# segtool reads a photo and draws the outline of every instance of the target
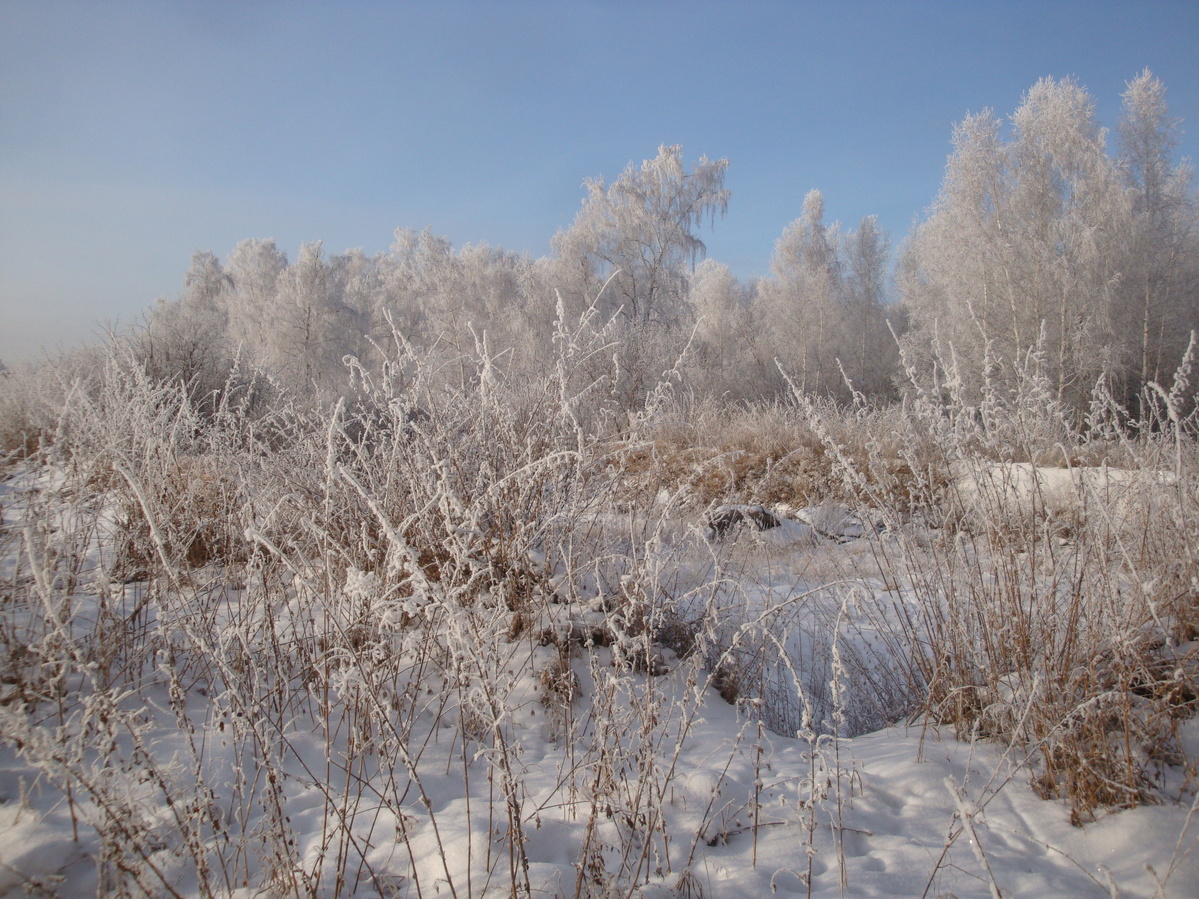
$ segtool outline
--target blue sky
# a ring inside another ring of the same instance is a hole
[[[302,241],[323,239],[326,252],[387,250],[395,227],[429,228],[459,244],[483,242],[540,256],[580,207],[584,177],[615,177],[628,162],[653,157],[660,143],[682,144],[687,159],[728,157],[729,213],[703,234],[710,254],[744,277],[766,273],[775,241],[813,187],[825,193],[827,218],[850,226],[874,212],[898,243],[938,192],[954,121],[987,106],[1007,116],[1038,77],[1075,75],[1096,100],[1099,121],[1114,128],[1125,82],[1147,66],[1167,84],[1171,113],[1184,119],[1183,155],[1199,158],[1199,1],[1104,2],[703,2],[524,2],[311,2],[272,0],[0,0],[0,361],[35,357],[43,346],[68,346],[98,334],[98,323],[130,323],[158,297],[176,298],[193,251],[210,249],[223,259],[243,237],[275,237],[293,259]]]

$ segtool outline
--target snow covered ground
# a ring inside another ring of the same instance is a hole
[[[67,519],[79,511],[57,494],[63,483],[41,475],[3,485],[3,625],[9,650],[0,692],[0,896],[167,895],[472,896],[512,894],[514,883],[548,896],[1199,896],[1199,824],[1195,796],[1199,720],[1180,724],[1189,763],[1165,768],[1156,804],[1120,811],[1076,827],[1064,802],[1038,799],[1019,751],[914,722],[838,738],[889,712],[887,648],[875,632],[888,604],[902,600],[879,566],[868,539],[889,540],[835,507],[799,511],[779,528],[710,544],[686,523],[651,540],[659,559],[641,567],[674,593],[670,614],[733,609],[706,649],[681,658],[667,647],[640,667],[621,654],[620,628],[603,602],[605,588],[632,591],[626,564],[597,560],[586,596],[546,605],[518,630],[499,614],[483,625],[466,609],[398,607],[375,633],[353,633],[356,611],[381,586],[366,573],[350,572],[332,600],[309,597],[297,571],[284,604],[259,605],[254,584],[180,583],[173,601],[144,583],[112,584],[103,575],[114,518],[99,511],[89,529]],[[762,680],[787,674],[802,695],[792,703],[791,738],[753,701],[726,702],[712,660],[730,665],[738,646],[766,647],[758,631],[773,633],[774,660],[746,669]],[[97,664],[107,627],[138,620],[146,656],[119,672]],[[86,560],[71,582],[40,583],[33,563],[58,546],[49,534],[69,535]],[[632,529],[619,515],[596,520],[601,532]],[[47,671],[55,645],[78,662]],[[410,612],[430,625],[422,634],[407,623]]]
[[[841,773],[814,812],[804,807],[813,766],[809,745],[766,733],[759,744],[733,709],[712,692],[677,761],[669,829],[675,865],[688,858],[692,895],[731,897],[767,895],[944,896],[1195,896],[1199,887],[1198,824],[1186,804],[1145,807],[1112,814],[1084,827],[1073,827],[1063,805],[1034,797],[1018,764],[992,745],[965,745],[935,730],[899,726],[821,747],[816,757],[821,777]],[[8,752],[0,773],[0,895],[96,895],[98,839],[84,827],[76,841],[65,799],[38,780]],[[395,839],[391,822],[380,822],[368,855],[379,877],[354,885],[357,895],[415,894],[409,866],[424,872],[424,895],[449,895],[448,870],[460,895],[507,894],[506,866],[488,882],[481,860],[489,846],[486,809],[468,804],[459,779],[444,777],[431,792],[432,811],[441,824],[439,839],[424,822],[411,838],[412,857]],[[562,748],[527,732],[522,738],[522,792],[528,797],[527,848],[534,895],[574,895],[587,821],[561,805]],[[286,806],[306,860],[320,844],[324,796],[296,774],[284,789]],[[635,895],[677,895],[680,875],[650,878]],[[756,762],[762,782],[756,832],[753,805]],[[478,868],[472,883],[465,874],[472,851]]]

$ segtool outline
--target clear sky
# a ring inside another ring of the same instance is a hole
[[[824,192],[827,218],[850,226],[874,212],[897,244],[937,194],[954,122],[984,106],[1009,115],[1038,77],[1075,75],[1093,94],[1101,123],[1114,128],[1125,83],[1146,66],[1165,82],[1172,114],[1184,120],[1183,156],[1199,157],[1199,0],[927,2],[707,2],[525,0],[413,2],[266,0],[0,0],[0,360],[15,361],[95,336],[100,323],[129,324],[158,297],[177,298],[193,251],[210,249],[223,259],[243,237],[274,237],[293,259],[302,241],[323,240],[327,252],[387,250],[395,227],[429,228],[459,244],[482,242],[543,256],[555,231],[571,222],[582,199],[584,177],[616,177],[628,162],[653,157],[661,143],[682,144],[686,159],[728,157],[729,213],[703,234],[710,254],[744,277],[766,273],[775,241],[813,187]]]

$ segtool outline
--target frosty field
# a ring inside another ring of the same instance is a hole
[[[223,406],[201,414],[178,387],[155,384],[113,356],[99,381],[66,397],[55,440],[6,470],[2,488],[0,883],[4,895],[339,896],[1007,896],[1012,895],[1191,896],[1199,883],[1194,549],[1197,524],[1193,443],[1181,432],[1069,446],[1069,457],[1105,453],[1087,467],[999,463],[994,448],[1018,445],[1028,418],[999,412],[987,422],[811,403],[738,414],[684,407],[664,389],[612,439],[586,434],[567,370],[531,387],[482,374],[481,387],[424,393],[419,377],[319,415],[279,405],[253,415],[232,387]],[[784,483],[826,485],[815,504],[770,503],[780,525],[762,531],[749,519],[719,535],[704,524],[715,487],[731,502],[765,497]],[[767,434],[797,450],[734,474]],[[698,453],[678,435],[682,419],[720,444]]]

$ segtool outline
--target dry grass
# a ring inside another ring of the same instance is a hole
[[[963,739],[982,737],[1019,745],[1028,756],[1033,785],[1043,796],[1065,798],[1079,823],[1105,810],[1156,801],[1164,765],[1184,763],[1177,724],[1195,713],[1199,686],[1199,466],[1194,415],[1182,390],[1158,392],[1155,419],[1136,423],[1098,392],[1091,414],[1103,427],[1081,427],[1054,404],[1032,371],[1014,396],[990,395],[984,409],[960,408],[953,396],[900,409],[839,408],[798,395],[793,404],[746,408],[706,405],[674,410],[650,428],[646,440],[616,454],[623,501],[644,507],[665,490],[695,512],[725,501],[812,506],[828,500],[846,503],[867,520],[885,522],[890,538],[873,541],[882,581],[904,588],[909,599],[876,616],[897,662],[907,667],[908,685],[931,721],[952,725]],[[714,684],[729,701],[740,699],[762,666],[733,654],[713,666]]]
[[[744,408],[656,399],[614,446],[607,426],[590,433],[579,422],[612,420],[565,370],[540,385],[507,382],[481,357],[466,387],[437,382],[432,360],[401,359],[405,377],[370,385],[374,414],[357,419],[343,404],[320,413],[282,404],[250,421],[228,408],[198,414],[182,386],[156,383],[118,354],[71,392],[56,413],[53,445],[40,440],[28,468],[63,481],[35,499],[28,529],[4,532],[4,553],[15,560],[4,588],[2,733],[101,837],[101,884],[111,895],[171,892],[182,870],[200,895],[226,895],[243,882],[286,895],[347,895],[387,883],[362,848],[381,833],[410,848],[413,814],[437,831],[425,786],[460,768],[464,795],[487,796],[486,834],[466,872],[423,871],[426,893],[443,882],[470,896],[476,871],[529,891],[523,829],[537,812],[522,791],[514,714],[535,706],[564,752],[560,782],[586,828],[575,893],[633,892],[668,841],[672,767],[711,685],[753,720],[810,741],[813,768],[835,762],[836,736],[879,724],[909,707],[967,737],[1000,740],[1019,749],[1037,791],[1069,802],[1076,820],[1159,798],[1162,766],[1184,764],[1178,729],[1199,703],[1199,467],[1193,422],[1167,403],[1162,418],[1136,428],[1082,433],[1023,395],[978,411],[912,401],[907,408],[840,408],[797,395],[792,403]],[[764,541],[707,542],[693,524],[706,506],[735,501],[811,506],[836,502],[885,527],[853,546],[773,552]],[[1021,460],[1119,463],[1142,487],[1117,493],[1081,477],[1061,502],[1037,486],[962,488]],[[325,812],[320,851],[302,859],[285,812],[284,771],[313,740],[327,765],[311,776]],[[223,735],[241,792],[216,811],[212,733]],[[150,706],[173,717],[180,737],[169,760],[155,755]],[[668,661],[687,666],[683,696],[668,697],[653,685]],[[453,746],[433,771],[420,755],[451,722]],[[203,689],[210,720],[193,722],[187,696]],[[117,552],[93,552],[115,525]],[[686,884],[691,858],[674,870]]]
[[[844,413],[829,405],[777,404],[751,406],[707,404],[677,409],[650,423],[645,442],[625,445],[612,456],[621,475],[620,496],[626,503],[642,505],[663,490],[680,495],[686,505],[698,510],[722,503],[754,503],[800,507],[860,497],[858,485],[844,483],[845,459],[870,484],[879,501],[903,507],[917,501],[924,486],[912,469],[903,434],[894,427],[895,412]],[[814,411],[822,412],[820,424],[827,432],[814,427]]]
[[[162,570],[162,555],[166,556],[172,569],[184,571],[217,564],[235,576],[243,569],[248,558],[243,533],[243,478],[235,465],[222,465],[221,459],[211,456],[183,456],[168,464],[160,477],[138,484],[135,491],[130,484],[115,486],[119,507],[114,528],[115,562],[113,575],[124,581],[143,581]]]

